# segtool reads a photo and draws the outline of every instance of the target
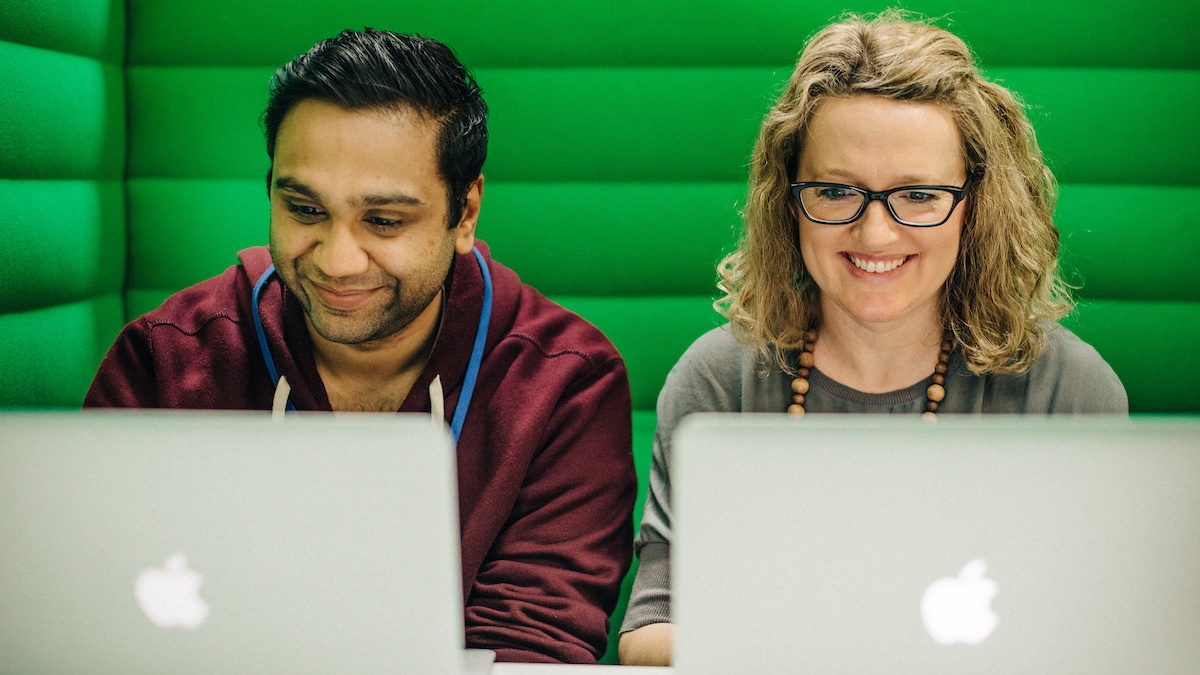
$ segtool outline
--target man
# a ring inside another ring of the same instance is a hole
[[[84,405],[177,408],[430,412],[451,423],[457,448],[467,646],[494,649],[501,660],[591,662],[606,648],[607,620],[631,557],[631,514],[636,487],[631,455],[630,399],[626,369],[616,349],[593,327],[522,284],[513,272],[493,261],[474,236],[483,194],[487,110],[475,81],[447,47],[433,40],[367,29],[324,41],[276,72],[264,121],[271,168],[267,181],[271,206],[270,245],[240,252],[240,265],[177,294],[125,328],[101,365]]]

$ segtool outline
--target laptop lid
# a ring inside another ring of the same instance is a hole
[[[424,415],[301,415],[274,422],[264,413],[86,412],[67,414],[0,415],[0,670],[6,673],[250,673],[409,672],[458,674],[462,667],[463,623],[454,454],[447,431]]]
[[[908,418],[842,416],[796,420],[780,415],[701,415],[684,420],[673,446],[672,485],[675,534],[672,571],[677,673],[1064,673],[1200,673],[1200,421],[1137,421],[1090,418],[939,419],[935,425]]]

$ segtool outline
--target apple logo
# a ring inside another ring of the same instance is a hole
[[[977,645],[984,641],[994,630],[999,620],[990,605],[998,590],[998,584],[993,580],[985,577],[986,563],[980,558],[969,562],[962,568],[957,577],[945,577],[937,579],[925,591],[921,601],[921,616],[928,633],[937,643],[945,645],[958,644]]]
[[[199,595],[199,589],[203,582],[202,576],[196,571],[188,568],[186,556],[182,553],[175,553],[167,558],[164,568],[153,568],[142,571],[135,581],[135,597],[140,608],[151,622],[162,628],[181,627],[194,630],[204,624],[209,615],[209,606]]]

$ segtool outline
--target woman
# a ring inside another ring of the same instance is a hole
[[[808,43],[786,88],[763,122],[753,155],[743,241],[719,268],[723,298],[716,304],[730,323],[697,339],[673,369],[660,396],[650,490],[637,546],[641,562],[619,644],[623,663],[668,664],[673,636],[669,612],[670,482],[667,474],[673,430],[683,416],[699,411],[893,413],[933,416],[950,413],[1127,413],[1126,393],[1114,372],[1094,350],[1055,322],[1071,309],[1071,300],[1057,272],[1058,236],[1052,221],[1056,189],[1022,108],[1007,90],[983,79],[963,41],[943,30],[890,12],[871,20],[852,17],[825,28]]]

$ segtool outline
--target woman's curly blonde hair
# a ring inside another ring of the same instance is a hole
[[[785,89],[764,120],[752,156],[748,201],[743,213],[744,229],[738,248],[718,265],[722,297],[714,305],[730,321],[734,335],[792,374],[795,368],[784,356],[803,345],[806,328],[820,325],[819,290],[808,274],[800,253],[798,224],[789,193],[809,122],[820,100],[869,93],[898,100],[936,103],[952,113],[962,136],[967,179],[964,225],[958,259],[942,290],[941,311],[945,327],[961,345],[966,364],[975,374],[1023,372],[1038,358],[1047,340],[1039,321],[1060,319],[1072,309],[1070,294],[1057,269],[1058,233],[1052,221],[1057,185],[1045,163],[1024,108],[1007,89],[983,78],[966,44],[951,33],[893,10],[869,19],[852,14],[818,32],[807,44]]]

